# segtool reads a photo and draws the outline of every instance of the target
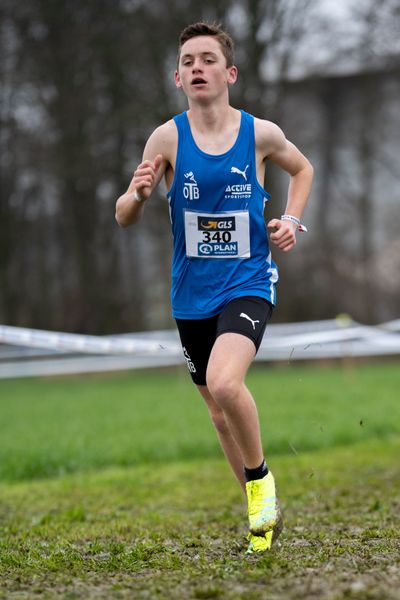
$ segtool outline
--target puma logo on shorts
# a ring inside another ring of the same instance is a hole
[[[255,324],[261,322],[258,320],[252,320],[247,314],[242,312],[239,316],[248,320],[252,323],[253,329],[254,331],[255,329]]]

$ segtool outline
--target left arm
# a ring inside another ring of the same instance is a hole
[[[306,157],[301,153],[295,145],[288,141],[280,128],[271,122],[257,120],[256,135],[256,142],[265,160],[270,159],[290,175],[290,180],[285,214],[290,215],[300,221],[310,193],[313,176],[313,167]],[[290,220],[273,219],[268,223],[268,227],[271,232],[270,239],[277,247],[286,252],[292,249],[296,243],[296,233],[298,226]]]

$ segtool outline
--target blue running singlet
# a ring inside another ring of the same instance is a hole
[[[169,203],[173,237],[172,285],[171,298],[173,317],[180,319],[205,319],[219,314],[227,303],[236,298],[246,296],[257,296],[265,299],[275,305],[278,270],[271,257],[264,215],[264,205],[270,197],[257,180],[256,173],[254,117],[241,110],[241,122],[237,140],[231,149],[220,155],[211,155],[204,152],[197,146],[192,135],[186,111],[174,117],[178,132],[178,147],[173,185],[167,195]]]

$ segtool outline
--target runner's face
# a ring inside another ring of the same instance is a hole
[[[226,66],[226,59],[221,49],[220,43],[215,38],[208,36],[198,36],[189,40],[182,45],[179,61],[178,71],[175,72],[175,82],[178,88],[182,88],[187,97],[194,100],[210,99],[218,95],[227,91],[228,85],[236,82],[237,70],[235,66],[229,67]]]

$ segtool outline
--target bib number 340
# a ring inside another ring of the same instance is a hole
[[[211,231],[204,231],[202,232],[203,238],[203,242],[215,242],[219,243],[223,242],[226,243],[230,243],[232,239],[232,234],[228,231],[222,231],[224,232],[217,231],[214,233],[209,232]]]
[[[249,216],[248,211],[242,211],[219,213],[199,213],[192,211],[185,211],[185,231],[186,251],[187,257],[210,258],[230,258],[237,259],[250,257]]]

